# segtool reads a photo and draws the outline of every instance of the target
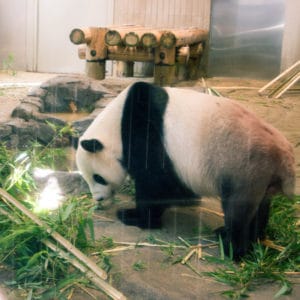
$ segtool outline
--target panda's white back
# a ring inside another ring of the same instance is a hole
[[[249,178],[253,177],[252,173],[258,166],[262,173],[264,169],[264,161],[260,161],[260,166],[250,161],[251,150],[255,148],[259,151],[268,153],[271,148],[277,148],[287,149],[289,144],[285,138],[274,128],[264,122],[235,102],[225,98],[212,96],[190,90],[174,88],[166,88],[169,95],[169,100],[165,114],[164,123],[164,138],[166,150],[174,165],[177,174],[194,192],[200,195],[215,196],[219,194],[216,180],[222,172],[238,179],[242,176]],[[265,159],[265,165],[266,172],[270,173],[270,162]],[[262,178],[268,178],[266,174],[261,174]]]

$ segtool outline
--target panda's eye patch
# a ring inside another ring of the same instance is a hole
[[[97,174],[95,174],[94,173],[93,178],[95,181],[96,182],[102,185],[106,185],[108,184],[106,180],[101,176]]]

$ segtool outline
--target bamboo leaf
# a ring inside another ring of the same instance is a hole
[[[284,295],[286,295],[290,293],[291,293],[292,287],[291,289],[291,285],[286,282],[283,282],[283,284],[279,291],[275,294],[274,298],[278,298]]]
[[[74,210],[75,205],[74,203],[70,203],[61,213],[61,216],[62,222],[66,221]]]

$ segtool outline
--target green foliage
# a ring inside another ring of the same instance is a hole
[[[135,196],[135,187],[134,182],[131,178],[127,178],[120,188],[119,191],[119,193],[124,194],[131,196]]]
[[[144,262],[140,260],[136,262],[135,262],[132,267],[133,267],[133,270],[138,271],[142,271],[146,269],[146,265],[145,262]]]
[[[34,189],[34,182],[30,171],[32,171],[32,164],[28,154],[30,152],[24,152],[18,153],[14,151],[7,149],[4,144],[0,144],[0,187],[4,189],[14,196],[17,197],[24,197],[30,192]]]
[[[83,274],[76,270],[56,253],[46,247],[42,241],[50,236],[45,229],[35,224],[7,202],[0,200],[0,265],[5,265],[15,271],[14,281],[6,282],[6,285],[28,291],[28,299],[66,299],[76,284],[88,284]],[[35,167],[50,167],[60,154],[66,155],[59,151],[53,156],[53,149],[34,144],[26,151],[19,152],[7,149],[4,145],[0,145],[0,187],[6,190],[29,208],[33,209],[35,187],[32,174]],[[39,217],[54,230],[58,232],[78,248],[85,252],[95,249],[95,237],[92,216],[94,209],[94,205],[90,198],[84,195],[79,198],[70,198],[56,211],[40,213]],[[103,255],[99,263],[105,265],[108,270],[111,266],[108,256]]]
[[[55,169],[59,168],[61,171],[63,166],[65,166],[65,162],[67,159],[67,154],[66,150],[62,148],[50,147],[46,147],[42,145],[37,142],[34,142],[30,148],[26,152],[27,154],[30,158],[32,166],[35,167]]]
[[[267,229],[268,238],[272,240],[276,245],[284,247],[282,251],[266,247],[258,243],[253,246],[253,251],[246,256],[238,266],[231,260],[222,255],[222,246],[221,242],[221,254],[220,258],[206,257],[208,262],[222,265],[216,271],[203,273],[224,284],[231,286],[233,288],[223,292],[223,295],[229,298],[236,299],[247,297],[249,292],[257,286],[267,282],[276,282],[280,285],[280,289],[274,296],[275,298],[290,293],[292,289],[292,285],[286,272],[300,272],[300,232],[297,226],[296,209],[296,205],[300,203],[300,197],[296,195],[293,199],[289,199],[283,196],[277,196],[272,199],[271,211],[269,223]]]
[[[17,72],[14,67],[15,58],[13,54],[11,53],[9,53],[7,57],[2,61],[3,69],[13,76],[16,76]]]

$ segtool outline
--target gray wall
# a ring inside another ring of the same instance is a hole
[[[209,29],[210,17],[210,6],[211,0],[8,0],[0,0],[0,64],[11,53],[14,57],[14,67],[19,70],[23,70],[47,72],[84,72],[84,61],[78,59],[76,46],[71,44],[68,37],[71,30],[76,27],[95,26],[106,26],[112,24],[134,24],[158,27],[171,27],[198,26]],[[298,15],[300,4],[300,0],[277,0],[283,2],[285,7],[283,37],[282,48],[279,52],[278,64],[280,64],[280,54],[281,56],[281,68],[285,69],[300,58],[300,19]],[[249,1],[253,4],[266,4],[275,0],[213,0],[212,3],[220,2],[227,3],[244,3]],[[273,12],[269,12],[271,18]],[[261,14],[258,9],[257,14]]]
[[[300,15],[299,17],[300,9],[300,0],[286,0],[285,15],[285,28],[283,36],[282,60],[281,71],[286,69],[300,59]]]
[[[27,19],[26,8],[27,0],[9,0],[11,1],[0,0],[0,64],[1,62],[0,69],[2,68],[2,63],[9,55],[13,55],[16,69],[21,69],[23,70],[27,68],[26,41],[26,17]]]
[[[113,22],[113,1],[100,0],[0,0],[0,63],[11,53],[14,57],[14,67],[19,70],[46,72],[61,72],[65,73],[80,72],[84,72],[84,61],[79,60],[77,54],[77,47],[72,44],[69,40],[69,35],[72,29],[76,27],[101,26],[105,26]]]
[[[171,28],[189,27],[196,26],[205,29],[209,29],[210,13],[210,8],[211,0],[114,0],[114,24],[120,25],[127,24],[134,24],[152,27]]]
[[[282,39],[284,30],[285,16],[285,0],[213,0],[212,5],[211,32],[209,59],[209,75],[214,76],[228,76],[262,78],[272,78],[280,72],[281,62]]]

